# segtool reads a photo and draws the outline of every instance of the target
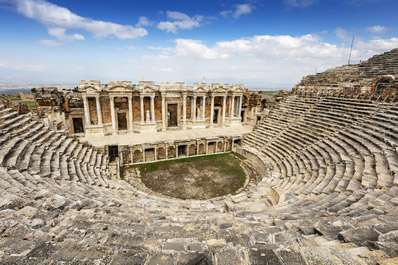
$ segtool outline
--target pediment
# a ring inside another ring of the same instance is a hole
[[[196,92],[207,92],[205,88],[201,87],[198,87],[196,90]]]
[[[90,86],[89,87],[85,87],[84,89],[85,93],[90,94],[94,93],[98,93],[100,91],[95,88]]]
[[[141,91],[144,93],[152,93],[156,91],[152,88],[150,87],[146,87]]]
[[[223,92],[227,91],[227,88],[220,86],[215,88],[214,87],[213,92]]]

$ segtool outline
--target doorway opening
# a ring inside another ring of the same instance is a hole
[[[118,156],[118,146],[116,145],[114,146],[108,146],[109,158],[110,161],[108,162],[112,162],[115,161],[115,160]]]
[[[177,127],[178,125],[178,104],[168,104],[167,110],[168,112],[168,127]]]
[[[219,121],[218,117],[219,113],[219,109],[214,109],[213,118],[213,122],[214,124],[218,124],[218,119]]]
[[[118,130],[127,130],[127,120],[126,113],[124,112],[120,112],[122,113],[118,113]]]
[[[187,146],[185,145],[180,145],[182,146],[178,146],[178,157],[186,156],[186,150]]]
[[[84,130],[82,118],[72,118],[73,126],[73,131],[75,134],[80,133],[84,133]]]

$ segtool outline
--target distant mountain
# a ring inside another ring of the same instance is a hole
[[[13,94],[21,92],[29,92],[27,93],[31,92],[31,89],[29,88],[17,88],[15,89],[0,89],[0,94],[5,94],[10,95],[8,94]]]

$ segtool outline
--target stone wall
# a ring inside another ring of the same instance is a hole
[[[293,92],[300,90],[319,90],[323,89],[336,90],[341,90],[348,93],[365,94],[378,94],[383,95],[394,94],[398,94],[398,49],[393,49],[393,50],[375,56],[359,64],[345,65],[329,69],[324,72],[306,76],[293,88]],[[387,87],[383,87],[380,91],[376,91],[376,87],[379,81],[386,80],[391,84]]]
[[[134,164],[179,158],[202,155],[214,154],[235,151],[237,146],[242,138],[238,135],[233,137],[214,137],[207,139],[194,139],[170,142],[161,142],[130,145],[119,145],[118,147],[119,157],[121,158],[122,164]],[[178,154],[178,146],[184,146],[185,152],[184,154]]]

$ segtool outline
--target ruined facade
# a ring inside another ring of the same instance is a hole
[[[375,56],[359,64],[345,65],[329,69],[324,72],[306,76],[292,89],[294,93],[312,92],[331,93],[342,93],[356,95],[373,95],[376,97],[380,96],[385,97],[390,96],[394,96],[398,94],[398,49],[394,49],[392,50]]]
[[[150,131],[183,130],[187,129],[238,126],[245,123],[254,125],[261,120],[266,103],[265,96],[262,97],[261,93],[249,91],[241,84],[214,84],[208,85],[204,82],[189,86],[183,82],[171,83],[163,82],[158,85],[150,81],[141,81],[137,84],[127,81],[112,81],[107,84],[102,84],[98,81],[80,81],[79,90],[82,96],[83,110],[70,112],[69,123],[71,133],[80,133],[82,125],[86,134],[113,134]],[[76,108],[70,106],[70,110]]]

